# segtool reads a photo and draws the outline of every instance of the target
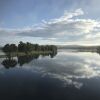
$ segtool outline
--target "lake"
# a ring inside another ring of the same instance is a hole
[[[0,100],[10,99],[17,100],[90,100],[100,100],[100,56],[98,53],[86,52],[79,52],[63,50],[58,50],[58,51],[57,55],[53,56],[48,55],[40,56],[42,55],[27,57],[20,57],[16,58],[16,57],[11,61],[8,60],[4,58],[0,58]]]

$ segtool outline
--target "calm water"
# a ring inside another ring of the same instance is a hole
[[[62,50],[64,51],[59,51],[57,55],[55,57],[45,56],[40,56],[30,57],[25,57],[13,58],[16,59],[11,62],[15,62],[12,65],[7,62],[4,58],[0,58],[0,100],[3,100],[9,98],[9,99],[18,100],[66,100],[100,100],[100,55],[96,53],[82,52],[73,52]],[[4,66],[3,64],[4,61]]]

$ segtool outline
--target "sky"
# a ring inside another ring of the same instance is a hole
[[[18,44],[19,41],[35,43],[42,44],[46,44],[65,45],[100,45],[100,0],[0,0],[0,45],[3,45],[7,43],[14,43]]]

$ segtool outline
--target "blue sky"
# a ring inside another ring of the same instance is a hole
[[[4,45],[6,43],[17,43],[22,40],[23,41],[28,41],[33,43],[46,44],[62,44],[64,45],[71,44],[98,45],[100,41],[100,31],[100,10],[99,3],[100,5],[100,0],[0,0],[0,45]]]

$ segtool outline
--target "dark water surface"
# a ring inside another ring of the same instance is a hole
[[[10,64],[8,63],[10,62],[3,58],[0,58],[0,100],[6,100],[4,99],[15,100],[100,100],[100,55],[96,53],[86,52],[74,52],[64,51],[65,50],[58,52],[58,53],[55,57],[51,56],[46,56],[24,57],[14,58]]]

